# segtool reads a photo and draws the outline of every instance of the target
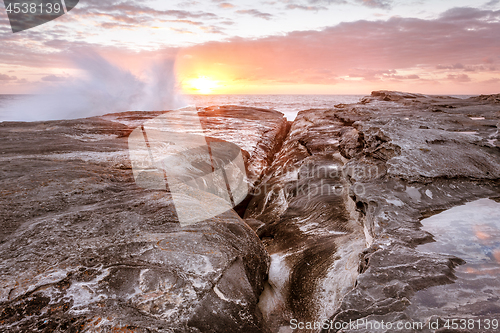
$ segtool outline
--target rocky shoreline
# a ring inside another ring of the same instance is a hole
[[[188,227],[180,227],[169,192],[143,189],[135,184],[127,151],[127,136],[138,126],[163,112],[130,112],[83,119],[26,123],[0,122],[1,199],[0,204],[1,227],[0,330],[7,332],[226,332],[291,332],[290,319],[307,322],[390,321],[440,320],[447,316],[489,318],[500,313],[495,292],[489,298],[471,298],[466,307],[446,308],[440,318],[416,318],[408,309],[419,290],[456,282],[455,269],[465,261],[452,255],[420,252],[416,246],[433,241],[433,236],[420,228],[422,218],[479,198],[500,198],[500,95],[479,96],[466,99],[384,91],[379,91],[355,104],[301,111],[292,125],[277,111],[232,106],[214,107],[198,110],[205,137],[234,143],[243,149],[251,195],[235,210]],[[374,330],[342,328],[341,332],[370,332]],[[319,328],[293,331],[320,332]]]
[[[129,112],[120,114],[76,120],[27,123],[0,123],[2,139],[2,199],[1,203],[2,229],[1,237],[0,330],[12,332],[112,332],[117,330],[139,332],[197,332],[218,331],[261,332],[262,324],[257,306],[267,272],[269,257],[257,236],[234,211],[188,227],[180,227],[169,192],[143,189],[135,184],[128,153],[127,137],[131,131],[145,121],[163,114],[159,112]],[[279,112],[246,108],[203,110],[200,114],[206,135],[243,146],[246,151],[250,182],[258,175],[278,148],[277,143],[286,133],[287,122]],[[183,130],[190,131],[188,123]]]

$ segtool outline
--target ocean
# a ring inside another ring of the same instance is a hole
[[[204,107],[218,105],[237,105],[269,109],[273,109],[284,113],[288,120],[294,120],[298,112],[302,110],[317,108],[330,108],[337,104],[349,104],[359,102],[361,98],[370,94],[364,95],[185,95],[181,97],[187,105],[194,105],[198,107]],[[33,112],[27,113],[23,116],[23,110],[14,112],[8,108],[10,103],[17,101],[22,101],[31,95],[5,95],[0,94],[0,121],[13,120],[23,121],[40,120],[45,119],[42,114],[38,119],[33,119]],[[92,114],[73,114],[71,118],[75,118],[99,115],[94,113]],[[453,97],[466,98],[473,95],[454,95]],[[103,112],[103,114],[108,113],[121,112],[117,110],[109,110],[109,112]],[[131,109],[124,109],[120,111],[138,111]]]
[[[340,103],[347,104],[359,102],[365,95],[187,95],[185,98],[189,104],[193,104],[197,106],[226,105],[241,105],[259,108],[272,109],[284,113],[288,120],[293,120],[299,111],[308,109],[319,108],[331,108],[335,105]]]
[[[194,105],[198,107],[204,107],[218,105],[237,105],[269,109],[273,109],[284,113],[288,120],[293,120],[299,111],[314,108],[328,108],[340,103],[348,104],[357,102],[366,95],[184,95],[183,100],[189,105]],[[9,109],[9,104],[16,101],[20,101],[30,96],[28,95],[0,95],[0,121],[13,120],[32,120],[32,112],[29,119],[23,119],[23,115],[18,111],[14,114]],[[81,117],[86,117],[90,115],[82,114]],[[125,109],[122,111],[135,111]],[[111,110],[109,113],[118,111]]]

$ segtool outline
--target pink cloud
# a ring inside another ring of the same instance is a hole
[[[462,72],[466,71],[476,73],[498,71],[494,66],[484,66],[485,63],[493,63],[499,60],[498,55],[500,48],[500,11],[491,11],[468,8],[458,8],[446,12],[437,19],[429,20],[394,17],[384,21],[360,21],[341,24],[318,31],[298,31],[289,33],[283,36],[274,36],[258,39],[233,38],[224,42],[211,42],[184,49],[182,53],[191,55],[184,68],[192,66],[224,70],[234,73],[234,77],[244,77],[259,80],[291,80],[297,82],[337,81],[346,77],[358,77],[367,80],[405,80],[409,81],[430,80],[427,76],[439,73],[436,69],[446,72],[440,77],[443,82],[450,80],[463,83],[473,79]],[[317,70],[327,68],[331,73],[325,75],[318,74]]]
[[[393,0],[336,0],[298,0],[294,1],[286,0],[281,0],[287,4],[286,9],[316,10],[323,10],[328,8],[325,6],[333,5],[352,4],[361,5],[374,8],[387,9],[391,8]]]
[[[11,76],[4,74],[0,73],[0,81],[6,81],[17,80],[17,77],[15,76]]]
[[[391,1],[379,0],[358,0],[356,1],[368,7],[381,8],[390,8],[391,6]]]
[[[66,80],[68,78],[58,76],[51,74],[52,75],[48,75],[41,78],[42,81],[51,82],[61,82]]]
[[[461,82],[470,82],[471,80],[469,76],[465,74],[461,74],[455,75],[451,74],[447,76],[448,79],[452,81]]]
[[[255,9],[251,9],[249,10],[237,10],[236,12],[240,14],[245,14],[250,15],[255,17],[264,19],[268,20],[272,18],[274,16],[268,13],[265,13]]]
[[[293,4],[290,4],[285,7],[288,9],[297,9],[311,11],[326,10],[327,8],[323,6],[309,6]]]
[[[233,8],[236,7],[232,4],[225,2],[224,3],[220,3],[219,6],[219,7],[227,9],[229,8]]]

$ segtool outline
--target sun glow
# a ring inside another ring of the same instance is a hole
[[[198,93],[203,94],[211,94],[215,88],[219,87],[218,86],[217,82],[207,77],[197,77],[199,78],[192,79],[188,81],[188,83],[191,89],[192,90]]]

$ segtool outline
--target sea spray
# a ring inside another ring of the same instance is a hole
[[[42,89],[35,94],[25,98],[14,100],[7,104],[2,111],[2,120],[29,121],[81,118],[131,110],[137,111],[150,110],[164,110],[175,109],[186,105],[182,98],[177,92],[177,83],[174,69],[175,59],[167,58],[150,63],[147,70],[140,76],[135,75],[128,70],[114,65],[95,52],[86,52],[73,56],[72,60],[77,68],[85,72],[85,77],[63,82],[53,87]]]

